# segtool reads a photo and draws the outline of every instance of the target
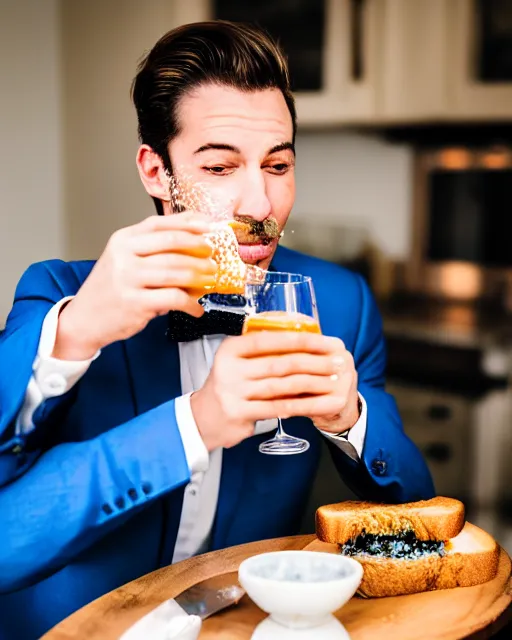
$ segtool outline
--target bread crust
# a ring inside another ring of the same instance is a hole
[[[329,543],[342,544],[356,538],[364,530],[367,534],[388,535],[411,530],[419,540],[447,540],[455,537],[463,529],[465,518],[464,503],[451,498],[437,497],[429,500],[395,505],[357,501],[349,501],[320,507],[316,513],[316,534],[319,539]]]

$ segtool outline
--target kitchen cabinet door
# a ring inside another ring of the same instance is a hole
[[[289,59],[292,82],[296,100],[299,125],[304,128],[339,124],[372,122],[375,116],[376,102],[376,68],[378,56],[377,45],[379,30],[381,0],[258,0],[243,2],[239,0],[190,0],[174,4],[174,15],[177,24],[216,18],[257,23],[264,27],[280,41]]]
[[[469,400],[451,394],[403,385],[396,381],[387,384],[387,391],[395,397],[403,423],[405,432],[421,451],[432,475],[436,491],[440,495],[451,497],[470,502],[473,498],[474,476],[476,469],[473,436],[473,403]]]
[[[380,80],[377,104],[377,119],[387,123],[401,123],[415,121],[426,121],[442,117],[447,111],[446,59],[449,55],[448,46],[448,5],[453,0],[382,0],[382,20],[378,76]]]
[[[452,119],[463,120],[510,120],[512,112],[512,2],[508,0],[452,0],[448,3],[450,14],[450,27],[449,54],[447,60],[449,75],[448,89],[450,114]]]

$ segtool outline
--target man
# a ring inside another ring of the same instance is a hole
[[[240,243],[239,254],[248,263],[271,269],[307,274],[314,279],[323,334],[263,333],[225,338],[231,328],[197,320],[203,313],[192,286],[211,283],[215,269],[203,234],[211,227],[201,212],[172,213],[168,174],[184,166],[190,179],[229,196],[234,215],[273,220],[283,229],[294,202],[295,114],[285,61],[274,43],[257,29],[221,22],[185,26],[164,36],[141,64],[133,89],[141,142],[136,160],[143,185],[161,213],[113,235],[97,263],[51,261],[30,266],[18,285],[14,305],[0,340],[0,625],[1,637],[33,639],[81,606],[124,583],[157,568],[207,550],[297,532],[323,442],[329,446],[343,481],[364,498],[397,502],[431,497],[435,490],[420,454],[403,432],[393,399],[384,393],[384,347],[379,313],[363,279],[328,263],[277,247],[275,242]],[[284,416],[286,432],[310,440],[310,450],[297,456],[268,456],[258,453],[258,444],[269,437],[277,415]],[[210,326],[209,335],[202,335],[201,321]]]

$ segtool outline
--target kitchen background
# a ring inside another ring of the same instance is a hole
[[[114,229],[131,224],[154,212],[135,170],[136,122],[128,91],[139,59],[165,31],[181,23],[213,17],[258,21],[280,38],[290,58],[299,114],[296,206],[283,243],[338,262],[365,274],[378,297],[389,347],[389,390],[395,394],[408,433],[424,451],[440,494],[463,498],[470,518],[491,532],[512,552],[511,423],[512,259],[510,211],[512,186],[512,0],[189,0],[185,3],[171,0],[0,0],[0,137],[2,144],[0,183],[0,327],[6,319],[17,280],[30,262],[50,258],[77,259],[97,257]],[[312,515],[319,504],[351,497],[340,485],[326,452],[304,524],[305,532],[313,529]]]

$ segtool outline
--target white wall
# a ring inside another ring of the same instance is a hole
[[[150,49],[161,35],[174,26],[171,0],[90,0],[79,2],[63,0],[63,27],[65,106],[65,204],[68,221],[68,255],[73,259],[98,257],[111,234],[115,229],[135,223],[154,212],[152,202],[143,190],[135,166],[135,156],[137,148],[137,127],[135,111],[130,98],[130,88],[138,62],[146,50]]]
[[[0,0],[0,137],[1,145],[0,168],[0,328],[11,306],[15,285],[28,264],[42,259],[61,256],[63,247],[61,186],[60,83],[59,73],[58,0]]]
[[[374,137],[345,132],[299,133],[297,141],[297,197],[293,216],[297,219],[321,217],[334,220],[349,227],[365,227],[369,233],[369,239],[391,258],[398,259],[406,257],[410,249],[412,181],[412,148],[405,146],[392,145]],[[288,225],[293,228],[293,217]]]

